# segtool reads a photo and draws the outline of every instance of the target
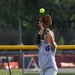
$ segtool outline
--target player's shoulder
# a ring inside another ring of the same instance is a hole
[[[41,39],[41,43],[44,43],[46,41],[42,40]]]

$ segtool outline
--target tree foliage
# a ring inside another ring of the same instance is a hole
[[[0,37],[1,35],[0,40],[0,44],[18,44],[20,40],[19,40],[18,36],[19,38],[19,25],[21,25],[22,31],[21,30],[22,34],[22,40],[23,44],[35,44],[35,38],[37,33],[39,29],[38,25],[39,17],[45,15],[50,14],[52,16],[53,22],[51,29],[54,31],[56,39],[57,44],[73,44],[75,43],[74,36],[75,38],[74,30],[75,32],[75,0],[46,0],[48,1],[42,0],[0,0]],[[39,10],[42,6],[46,11],[44,14],[40,14],[39,11]],[[59,43],[61,39],[61,36],[64,41],[64,43],[63,42]],[[19,23],[19,18],[22,21],[20,22]]]

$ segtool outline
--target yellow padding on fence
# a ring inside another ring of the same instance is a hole
[[[38,50],[38,47],[35,45],[0,45],[0,50]],[[57,48],[57,50],[74,50],[75,49],[75,45],[58,45]]]

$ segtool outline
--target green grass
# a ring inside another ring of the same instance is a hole
[[[22,71],[19,69],[12,69],[11,71],[11,75],[22,75]],[[0,75],[10,75],[9,72],[9,70],[4,69],[0,69]]]
[[[56,75],[75,75],[75,73],[59,73]],[[25,75],[41,75],[38,73],[25,73]]]
[[[20,69],[12,69],[11,71],[11,75],[22,75],[22,70]],[[24,71],[24,75],[40,75],[37,71],[33,72],[34,71],[28,72],[30,71]],[[9,70],[1,69],[0,70],[0,75],[10,75],[9,72]],[[75,75],[75,73],[59,73],[56,75]]]
[[[75,73],[59,73],[56,75],[75,75]],[[25,75],[41,75],[38,73],[25,73]]]
[[[59,73],[56,75],[75,75],[75,73]]]

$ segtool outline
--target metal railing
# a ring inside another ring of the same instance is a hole
[[[11,49],[15,50],[19,50],[17,49],[21,50],[19,49],[24,50],[33,50],[31,49],[37,50],[39,48],[35,45],[0,45],[0,51],[2,49],[3,50],[7,50],[5,49],[9,50],[13,50]],[[58,45],[57,48],[57,50],[63,50],[61,49],[65,50],[67,49],[70,50],[74,50],[75,49],[75,45]]]

